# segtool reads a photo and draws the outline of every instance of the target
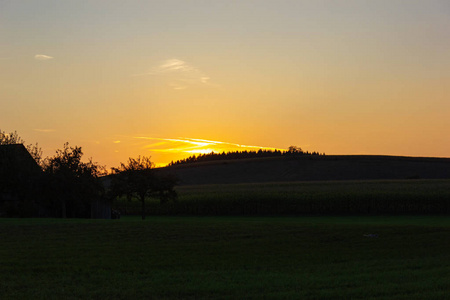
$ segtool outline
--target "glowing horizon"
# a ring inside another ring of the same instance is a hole
[[[170,138],[153,137],[143,136],[133,136],[129,142],[132,143],[132,140],[136,140],[140,141],[139,146],[143,153],[147,153],[151,156],[157,158],[158,162],[156,162],[156,166],[164,166],[168,164],[172,161],[183,159],[193,155],[208,154],[212,152],[217,153],[239,151],[256,151],[260,149],[273,150],[284,150],[284,148],[279,148],[262,146],[246,145],[235,143],[222,141],[193,138],[184,137]],[[147,141],[153,142],[148,145]],[[172,159],[167,159],[172,156]]]
[[[201,154],[213,152],[226,152],[238,150],[251,149],[251,150],[258,149],[276,150],[277,148],[261,146],[257,146],[243,145],[234,143],[200,139],[189,138],[183,137],[175,138],[165,138],[143,137],[134,137],[137,139],[154,140],[163,141],[145,146],[146,149],[153,152],[170,152],[199,153]],[[167,144],[179,145],[177,147],[168,147]],[[211,152],[204,152],[209,149]],[[183,146],[184,143],[187,146]]]

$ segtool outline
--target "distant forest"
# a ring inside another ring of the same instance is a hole
[[[324,156],[325,153],[303,151],[300,147],[291,146],[286,150],[266,150],[260,149],[257,151],[236,151],[217,153],[213,152],[206,154],[193,155],[187,158],[170,162],[168,166],[180,165],[185,164],[200,162],[218,161],[222,160],[245,159],[253,158],[276,157],[282,157],[280,156],[291,157],[312,155],[316,156],[320,155]]]

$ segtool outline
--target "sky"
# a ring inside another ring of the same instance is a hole
[[[46,157],[52,155],[67,142],[72,146],[81,146],[86,156],[109,168],[127,161],[128,157],[150,156],[158,166],[198,153],[270,148],[285,149],[292,145],[326,154],[367,154],[450,157],[450,1],[379,0],[373,1],[336,0],[286,1],[253,0],[225,1],[206,0],[160,1],[0,0],[0,130],[8,132],[16,131],[28,143],[39,143]]]

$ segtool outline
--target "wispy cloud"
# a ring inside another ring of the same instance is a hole
[[[53,59],[53,57],[46,55],[41,54],[37,54],[33,57],[37,60],[39,60],[43,61]]]
[[[191,86],[196,85],[202,85],[217,86],[210,83],[210,77],[202,71],[191,64],[184,61],[176,58],[171,58],[173,59],[168,59],[161,62],[157,66],[152,68],[149,72],[141,74],[137,74],[134,76],[152,75],[167,76],[170,82],[169,86],[176,90],[182,90],[186,89]]]
[[[157,69],[157,71],[162,72],[184,72],[199,71],[193,67],[185,62],[181,60],[177,59],[170,59],[162,62]]]
[[[46,133],[54,132],[57,130],[53,129],[32,129],[37,132]]]
[[[182,81],[178,82],[173,82],[168,85],[173,88],[175,90],[183,90],[188,88],[188,85],[183,83]]]
[[[158,138],[152,137],[136,136],[135,139],[154,141],[144,146],[148,150],[154,152],[188,153],[189,154],[202,154],[214,152],[219,153],[223,152],[253,150],[264,149],[269,150],[275,150],[276,148],[257,146],[243,145],[241,144],[225,142],[209,140],[179,137],[181,138]]]
[[[202,83],[207,84],[210,79],[210,77],[208,77],[204,76],[206,77],[201,77],[200,80]]]

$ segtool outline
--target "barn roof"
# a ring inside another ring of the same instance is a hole
[[[40,172],[42,170],[30,154],[23,144],[12,144],[10,145],[0,145],[0,169],[4,171],[5,170],[12,171],[17,174],[17,173],[22,174],[27,173],[27,174]]]

